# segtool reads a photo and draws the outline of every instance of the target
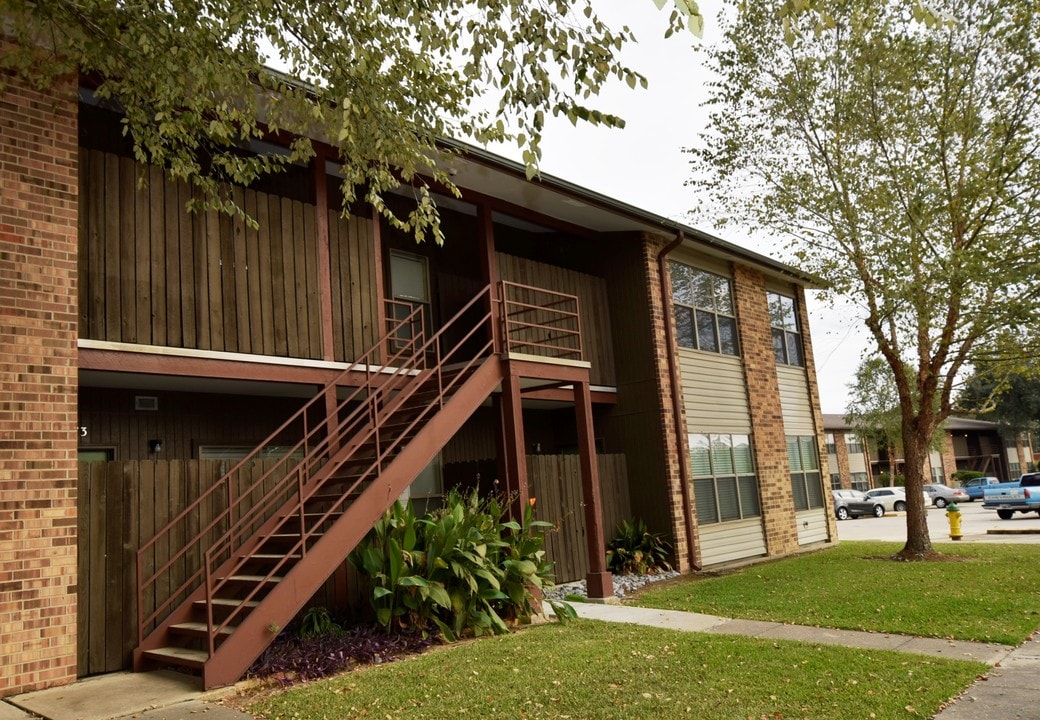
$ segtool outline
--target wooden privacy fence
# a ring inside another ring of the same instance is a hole
[[[556,582],[561,583],[585,578],[589,568],[583,493],[580,472],[580,459],[578,455],[531,455],[527,458],[530,495],[536,499],[535,514],[537,519],[551,522],[555,527],[544,534],[547,557],[555,563],[554,571]],[[597,455],[601,492],[604,535],[609,539],[620,521],[630,519],[630,507],[625,456],[621,454]]]
[[[79,463],[78,526],[78,676],[83,676],[129,669],[137,637],[137,600],[136,551],[145,542],[222,476],[228,461],[168,460],[162,461],[88,462]],[[217,498],[194,517],[182,537],[174,537],[155,546],[145,563],[146,572],[164,564],[176,551],[189,530],[198,530],[223,510],[224,497]],[[201,553],[193,551],[179,560],[165,586],[144,595],[145,611],[150,611],[160,597],[201,566]],[[331,580],[316,600],[328,601],[332,593],[357,588],[353,577]],[[254,463],[243,484],[261,476],[269,466],[268,461]]]
[[[136,640],[137,597],[136,558],[137,549],[223,475],[228,461],[171,460],[149,461],[80,462],[79,466],[78,523],[78,676],[84,676],[129,669]],[[540,455],[527,457],[531,495],[537,498],[536,517],[553,523],[556,528],[546,533],[547,556],[556,563],[555,574],[558,582],[584,578],[588,570],[584,512],[578,455]],[[605,534],[609,537],[620,520],[629,518],[629,502],[624,455],[602,455],[598,457],[602,496]],[[314,601],[364,611],[368,603],[354,570],[347,566],[330,581]],[[163,565],[178,549],[177,537],[156,546],[145,564],[146,570]],[[168,585],[175,587],[202,564],[198,552],[185,555]],[[223,510],[222,499],[216,499],[191,521],[196,531]],[[267,462],[256,462],[242,484],[247,484],[267,470]],[[144,596],[145,610],[153,608],[163,588]]]

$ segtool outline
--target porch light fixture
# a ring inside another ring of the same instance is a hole
[[[158,439],[154,439],[148,441],[149,450],[151,453],[156,454],[160,453],[162,449],[162,440]]]

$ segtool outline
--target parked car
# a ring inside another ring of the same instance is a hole
[[[973,478],[963,482],[962,485],[968,495],[968,501],[972,502],[977,499],[982,500],[984,495],[984,490],[989,487],[995,485],[1010,485],[1002,482],[999,478],[992,476],[984,476],[982,477]]]
[[[886,511],[901,512],[906,510],[907,505],[906,501],[905,488],[901,486],[888,486],[871,489],[865,493],[867,497],[876,502],[880,502],[884,507]],[[926,507],[930,506],[932,502],[927,493],[922,492],[924,502]]]
[[[1028,473],[1022,475],[1017,483],[1009,483],[986,486],[984,494],[983,509],[996,510],[999,519],[1010,520],[1016,512],[1026,513],[1036,511],[1040,516],[1040,473]]]
[[[969,497],[967,492],[960,488],[953,488],[940,483],[931,483],[923,486],[924,491],[929,497],[934,506],[940,508],[945,508],[949,503],[964,502],[969,501]]]
[[[862,491],[850,489],[837,489],[832,491],[835,510],[835,514],[838,520],[845,520],[849,518],[856,518],[866,515],[872,515],[876,517],[882,517],[886,511],[882,504],[868,499]]]

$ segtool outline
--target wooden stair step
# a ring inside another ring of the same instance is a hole
[[[143,656],[155,661],[193,669],[202,669],[210,658],[207,651],[195,649],[178,647],[163,647],[144,651]]]
[[[185,635],[205,637],[208,633],[209,628],[205,622],[192,622],[188,621],[172,625],[168,629],[177,633]],[[235,627],[230,626],[219,629],[219,634],[224,635],[229,635],[234,631]]]
[[[282,581],[285,578],[281,576],[274,576],[268,577],[260,575],[248,575],[238,574],[226,578],[227,581],[261,583],[277,583]]]
[[[238,607],[243,606],[253,608],[259,607],[260,602],[255,600],[243,601],[231,598],[213,598],[211,603],[215,606],[224,607]],[[206,606],[206,600],[197,600],[192,603],[196,606]]]

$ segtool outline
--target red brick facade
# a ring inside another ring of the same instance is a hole
[[[752,443],[756,462],[767,551],[769,555],[785,554],[799,549],[798,534],[792,511],[794,504],[787,453],[785,431],[775,359],[772,350],[771,328],[766,296],[765,278],[761,272],[741,265],[734,265],[734,284],[739,333],[747,387],[752,428]]]
[[[820,462],[821,480],[825,490],[823,494],[827,517],[828,537],[837,539],[837,529],[832,497],[830,491],[830,477],[829,458],[826,451],[825,434],[819,394],[819,385],[815,370],[815,364],[809,328],[810,328],[804,288],[796,285],[796,306],[801,334],[810,403]]]
[[[77,595],[77,476],[76,453],[77,399],[76,345],[77,327],[77,106],[74,82],[42,93],[12,80],[0,96],[0,635],[4,647],[0,660],[0,696],[70,682],[76,679]]]
[[[661,281],[658,255],[668,241],[659,237],[646,235],[642,245],[642,259],[645,267],[647,299],[653,330],[653,367],[656,383],[664,441],[664,453],[667,475],[667,494],[672,522],[671,533],[673,538],[676,557],[676,571],[685,572],[691,569],[689,546],[691,540],[686,532],[685,509],[681,484],[680,463],[689,464],[689,450],[687,445],[678,443],[677,429],[686,428],[685,413],[676,418],[673,408],[673,386],[668,355],[677,357],[678,349],[674,342],[669,346],[665,330],[667,318],[661,292]],[[692,513],[691,520],[696,533],[696,514]],[[696,563],[700,562],[698,549],[694,548]],[[666,287],[670,286],[670,279],[665,276]]]

